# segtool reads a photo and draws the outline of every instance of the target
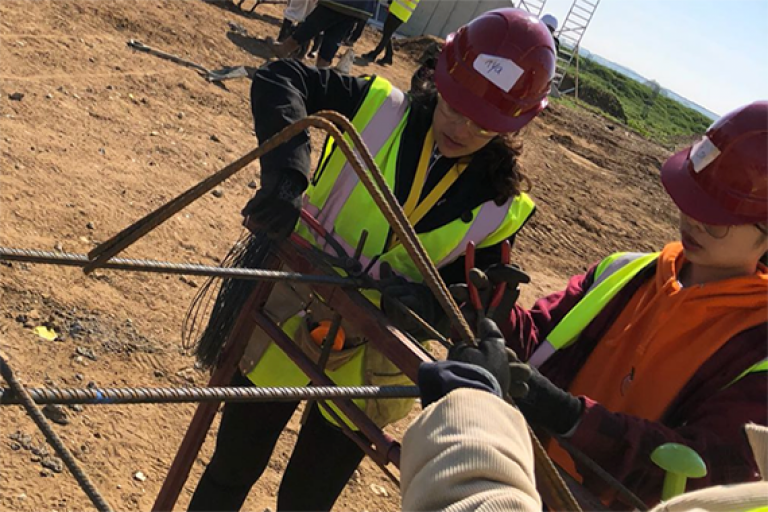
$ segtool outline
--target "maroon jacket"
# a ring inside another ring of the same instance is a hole
[[[729,386],[743,371],[768,357],[768,321],[734,337],[699,368],[657,423],[629,415],[614,413],[587,397],[585,412],[570,442],[627,486],[648,504],[659,502],[664,474],[650,459],[651,451],[668,441],[684,444],[696,450],[707,464],[708,474],[705,478],[689,480],[688,489],[759,479],[755,461],[743,431],[743,425],[750,422],[768,426],[768,372],[751,373]],[[565,290],[541,299],[529,311],[518,306],[512,311],[508,322],[500,325],[508,344],[522,359],[527,360],[550,332],[583,297],[593,281],[595,266],[585,274],[572,277]],[[641,285],[656,274],[652,264],[627,284],[586,328],[572,345],[556,353],[540,367],[540,371],[556,385],[567,390],[594,348]],[[598,496],[608,488],[601,480],[577,464],[577,468],[584,477],[584,485]]]

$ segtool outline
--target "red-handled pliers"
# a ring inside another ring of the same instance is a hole
[[[500,282],[495,288],[487,311],[487,316],[492,319],[495,311],[500,304],[507,286],[507,282]],[[502,244],[501,251],[501,263],[508,266],[511,262],[511,243],[509,240],[505,240]]]
[[[470,276],[470,272],[475,266],[475,244],[471,240],[467,245],[465,253],[465,278],[468,289],[469,299],[472,306],[476,313],[478,323],[485,315],[484,306],[480,297],[479,291],[475,285],[474,285]]]

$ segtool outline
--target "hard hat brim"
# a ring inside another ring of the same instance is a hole
[[[701,188],[693,177],[693,172],[689,157],[691,148],[689,147],[673,155],[661,166],[661,181],[668,194],[682,213],[702,223],[713,225],[737,225],[748,224],[742,216],[735,215],[716,203],[714,199]]]

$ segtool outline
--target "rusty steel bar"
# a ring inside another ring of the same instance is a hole
[[[104,263],[166,220],[256,159],[309,127],[315,127],[323,130],[332,136],[374,201],[389,221],[393,230],[421,273],[454,327],[466,343],[474,343],[474,335],[453,298],[439,275],[394,196],[386,185],[384,178],[360,136],[348,120],[337,113],[324,111],[291,124],[260,146],[199,183],[89,252],[90,263],[83,270],[88,273]],[[532,433],[535,460],[546,478],[542,480],[553,487],[553,495],[558,499],[562,497],[567,508],[580,511],[579,505],[573,498],[541,445]],[[368,165],[371,176],[366,173],[358,155],[350,148],[334,122],[345,128],[356,149]],[[394,346],[380,351],[397,364],[391,353],[402,360]],[[390,333],[399,333],[392,326]],[[406,348],[411,348],[407,338]],[[414,361],[405,361],[410,365]]]
[[[465,342],[474,343],[474,335],[459,308],[426,251],[394,194],[387,184],[385,179],[369,150],[354,126],[345,116],[333,111],[322,111],[317,114],[342,127],[351,140],[354,148],[359,153],[370,172],[370,176],[365,173],[363,165],[347,144],[342,144],[340,139],[335,138],[339,148],[345,155],[360,179],[386,217],[404,248],[424,277],[424,282],[431,290],[454,327]]]
[[[378,453],[382,455],[399,467],[400,457],[399,443],[375,425],[370,418],[350,400],[344,399],[331,399],[346,417],[350,419],[375,446],[376,450],[372,452],[370,447],[363,449],[375,460],[379,459]],[[334,386],[333,381],[323,373],[319,372],[316,366],[292,340],[268,317],[262,311],[254,311],[250,314],[259,325],[311,380],[325,386]]]
[[[171,512],[186,481],[212,423],[219,406],[218,402],[198,405],[152,508],[152,512]],[[226,342],[220,362],[214,371],[208,383],[208,387],[219,387],[228,385],[236,372],[238,364],[243,355],[248,341],[257,324],[249,313],[251,309],[260,309],[268,298],[275,283],[260,282],[247,299]],[[264,269],[277,270],[282,265],[277,257],[271,255],[264,263]]]
[[[335,311],[342,311],[344,318],[358,329],[376,349],[391,361],[413,382],[417,381],[419,365],[424,362],[434,362],[435,360],[422,346],[398,330],[384,314],[359,292],[353,289],[345,289],[314,284],[313,291],[323,298],[326,304]],[[288,245],[282,245],[279,250],[280,258],[291,269],[309,275],[323,273],[322,267],[316,262],[294,250]]]
[[[388,187],[377,165],[353,125],[343,116],[335,112],[323,111],[291,124],[252,151],[197,184],[90,251],[88,255],[91,261],[83,269],[85,273],[90,273],[120,252],[222,182],[252,162],[310,127],[318,128],[332,136],[374,201],[390,222],[393,230],[424,277],[426,282],[445,311],[452,324],[467,342],[473,342],[473,334],[461,312],[425,251],[394,195]],[[369,166],[370,175],[366,172],[360,159],[345,140],[335,123],[344,126],[353,141],[355,148]]]
[[[370,288],[371,284],[363,280],[338,276],[325,276],[319,275],[309,276],[296,273],[258,269],[218,267],[198,264],[180,263],[152,260],[117,258],[113,258],[106,262],[100,268],[119,270],[201,276],[209,276],[225,278],[277,282],[294,282],[306,284],[323,284],[336,286],[358,288]],[[47,264],[67,266],[84,267],[91,262],[85,254],[65,253],[27,249],[0,247],[0,260],[17,261],[38,264]]]
[[[44,435],[48,443],[52,446],[88,497],[99,512],[111,512],[112,509],[84,471],[78,464],[74,457],[36,406],[29,394],[17,378],[5,359],[0,354],[0,373],[33,421]]]
[[[332,126],[330,122],[317,118],[309,117],[290,125],[261,145],[190,188],[172,200],[115,235],[89,252],[90,263],[83,268],[84,272],[89,273],[101,266],[114,256],[141,238],[184,208],[210,191],[218,185],[257,159],[305,130],[311,126],[324,127]]]
[[[576,462],[582,464],[616,490],[620,496],[621,496],[638,511],[643,512],[649,510],[648,505],[644,502],[624,485],[615,477],[609,473],[584,453],[575,447],[567,440],[559,436],[554,439],[573,457]]]
[[[313,387],[254,387],[178,388],[174,387],[152,388],[26,388],[27,392],[35,404],[61,404],[65,405],[78,404],[101,405],[171,403],[242,402],[291,401],[342,399],[363,399],[416,398],[420,395],[417,386],[356,386],[348,387],[327,386]],[[0,405],[13,405],[22,403],[22,398],[12,390],[0,388]]]

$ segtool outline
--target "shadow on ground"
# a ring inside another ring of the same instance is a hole
[[[274,54],[263,39],[251,36],[239,34],[235,32],[228,32],[227,37],[232,43],[254,56],[266,59],[274,58]]]
[[[287,4],[287,1],[273,1],[265,2],[258,0],[229,0],[203,0],[209,4],[218,7],[233,14],[247,19],[260,21],[278,26],[282,23],[282,20],[271,15],[260,13],[255,10],[261,5],[265,3],[278,4]]]

